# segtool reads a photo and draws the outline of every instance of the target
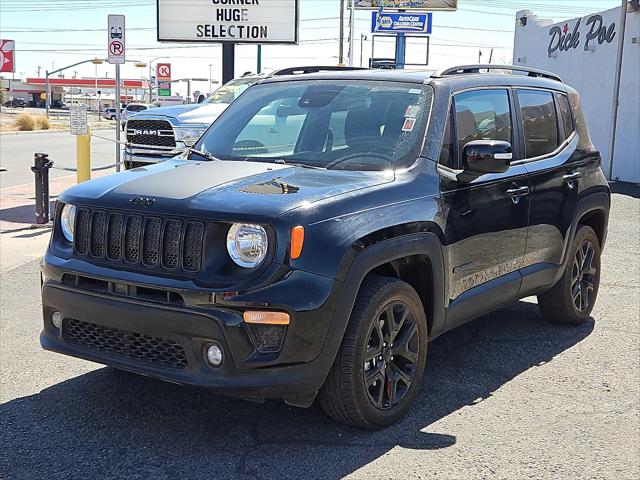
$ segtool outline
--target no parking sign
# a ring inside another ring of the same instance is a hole
[[[125,15],[108,15],[108,62],[111,64],[125,64]]]

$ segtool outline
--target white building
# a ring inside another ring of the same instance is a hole
[[[518,12],[516,21],[514,55],[514,64],[551,71],[560,75],[566,83],[574,87],[581,95],[593,142],[602,153],[604,171],[608,174],[610,159],[609,150],[613,111],[613,102],[617,55],[620,38],[621,6],[614,9],[553,24],[550,20],[540,19],[528,10]],[[619,109],[612,179],[640,183],[640,13],[637,0],[628,1],[626,13],[626,28],[622,66]]]

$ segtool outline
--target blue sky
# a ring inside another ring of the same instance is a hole
[[[0,0],[0,38],[16,40],[18,74],[31,77],[36,75],[38,64],[44,69],[62,66],[106,54],[106,26],[108,13],[124,14],[127,18],[128,58],[145,61],[165,55],[174,66],[174,77],[208,77],[211,63],[214,78],[220,78],[220,45],[192,46],[156,43],[156,13],[155,0]],[[494,62],[511,63],[515,11],[528,9],[540,16],[559,21],[618,6],[620,0],[459,0],[460,9],[456,12],[435,12],[431,42],[430,69],[449,65],[477,62],[479,49],[483,51],[483,60],[488,60],[490,52],[494,47]],[[301,11],[300,34],[301,44],[297,46],[267,46],[263,49],[265,69],[308,64],[337,64],[339,0],[300,0]],[[242,46],[237,49],[237,73],[256,70],[256,46]],[[359,64],[361,34],[369,35],[371,12],[359,11],[356,15],[356,35],[355,60]],[[409,47],[409,61],[421,62],[426,55],[425,43],[415,41]],[[123,77],[139,78],[141,71],[131,64],[123,69]],[[77,68],[78,77],[94,76],[94,67],[90,65]],[[113,66],[99,66],[99,76],[113,77]],[[392,45],[380,45],[376,56],[388,56],[392,51]],[[370,42],[365,42],[364,55],[365,63],[370,54]]]

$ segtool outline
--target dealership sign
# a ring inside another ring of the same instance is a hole
[[[570,28],[568,22],[562,27],[556,25],[551,28],[549,32],[550,40],[548,47],[548,51],[549,57],[557,51],[566,51],[578,48],[581,44],[581,23],[582,19],[578,19],[573,28]],[[596,42],[601,45],[605,43],[611,43],[614,39],[616,35],[616,27],[615,23],[606,26],[602,16],[598,14],[588,18],[586,22],[588,30],[585,37],[584,50],[588,51],[592,50],[593,46]]]
[[[372,12],[372,33],[401,33],[424,34],[432,34],[432,13],[400,13]]]
[[[0,73],[10,73],[15,72],[15,42],[12,40],[0,40]]]
[[[355,9],[376,9],[378,10],[382,8],[387,9],[405,10],[440,11],[453,11],[457,10],[458,4],[458,0],[350,0],[355,2]]]
[[[205,43],[217,43],[228,42],[232,43],[277,44],[298,44],[298,28],[299,0],[190,0],[186,2],[171,0],[157,0],[158,41]]]

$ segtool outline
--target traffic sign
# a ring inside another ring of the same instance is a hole
[[[125,15],[108,15],[108,62],[111,64],[124,64],[126,56],[125,29]]]
[[[432,13],[390,13],[377,11],[372,13],[372,25],[371,29],[372,33],[400,33],[423,34],[432,34]]]
[[[12,40],[0,40],[0,73],[8,73],[15,72],[15,42]]]

